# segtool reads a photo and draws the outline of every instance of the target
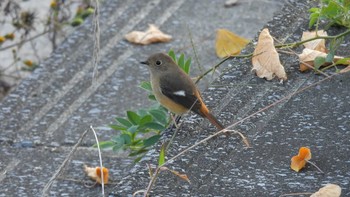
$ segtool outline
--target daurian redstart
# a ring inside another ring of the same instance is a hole
[[[224,126],[212,115],[203,101],[200,93],[196,86],[189,76],[175,63],[171,57],[166,54],[162,53],[157,53],[152,55],[145,61],[140,63],[149,65],[150,73],[151,83],[154,94],[156,98],[162,105],[175,114],[182,115],[190,110],[206,118],[220,130],[224,129]]]

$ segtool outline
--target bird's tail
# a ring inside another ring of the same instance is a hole
[[[209,112],[205,114],[202,114],[214,125],[220,130],[224,129],[225,128],[221,123],[221,122],[217,120],[217,119],[214,115]]]

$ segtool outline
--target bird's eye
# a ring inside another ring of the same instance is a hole
[[[158,60],[156,61],[156,65],[158,65],[158,66],[162,64],[162,61]]]

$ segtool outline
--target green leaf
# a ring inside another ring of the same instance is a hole
[[[121,124],[128,128],[132,126],[132,123],[131,123],[127,120],[123,118],[118,118],[117,116],[116,120]]]
[[[130,145],[131,143],[131,139],[130,135],[125,134],[121,134],[123,135],[119,135],[121,136],[119,137],[123,139],[123,144],[125,144]]]
[[[133,111],[127,111],[127,116],[130,122],[134,125],[138,125],[140,121],[140,119],[141,119],[139,115]]]
[[[147,123],[152,122],[153,119],[151,115],[144,115],[146,116],[142,117],[139,123],[140,126],[142,126]]]
[[[157,109],[152,109],[154,110],[150,110],[149,112],[156,120],[162,124],[164,124],[164,126],[167,122],[167,118],[166,114],[162,111]]]
[[[350,9],[350,0],[344,0],[343,3],[343,5],[346,9],[347,7],[349,11]]]
[[[346,57],[346,58],[341,59],[335,62],[336,65],[350,65],[350,57]]]
[[[334,58],[334,51],[331,51],[331,52],[327,54],[325,61],[329,63],[332,63]]]
[[[113,152],[114,151],[118,151],[121,150],[124,145],[122,144],[116,144],[116,145],[112,147]]]
[[[175,52],[171,49],[168,53],[168,54],[174,61],[175,63],[176,61],[176,57]]]
[[[99,147],[102,149],[110,148],[114,146],[115,144],[115,142],[111,141],[103,141],[99,143]]]
[[[111,124],[108,126],[114,130],[118,130],[116,131],[122,130],[126,130],[126,127],[124,126],[119,125],[115,124]]]
[[[165,128],[164,126],[158,123],[154,122],[151,122],[147,123],[143,125],[144,127],[159,131],[163,131]]]
[[[145,147],[148,147],[153,145],[158,142],[161,136],[162,135],[155,135],[149,138],[144,140],[143,143]]]
[[[155,95],[151,94],[147,97],[151,100],[156,101],[157,101],[155,97]]]
[[[330,1],[328,5],[328,6],[323,7],[321,11],[321,14],[325,15],[329,17],[336,16],[338,11],[341,10],[341,6],[340,6],[336,3],[334,1]]]
[[[138,114],[142,117],[146,116],[147,114],[148,116],[148,111],[144,109],[141,109],[137,111],[137,115]],[[141,117],[141,119],[142,119],[142,118]],[[140,119],[140,121],[141,121],[141,120]]]
[[[136,163],[138,163],[143,157],[144,156],[139,156],[141,157],[137,157],[136,160],[135,158],[133,162]]]
[[[318,8],[312,7],[314,8],[311,8],[308,10],[309,12],[314,13],[319,12],[320,9]]]
[[[140,150],[131,152],[129,155],[131,157],[144,153],[148,151],[148,149],[143,148],[141,149]]]
[[[143,81],[142,83],[141,81],[140,87],[145,90],[152,92],[152,87],[150,82],[148,81]]]
[[[317,21],[319,17],[319,13],[314,13],[310,14],[309,29],[313,28],[312,27]]]
[[[185,64],[184,69],[185,73],[190,74],[191,59],[192,58],[188,58]]]
[[[177,62],[178,66],[180,66],[182,69],[183,70],[185,71],[184,66],[185,65],[184,54],[182,53],[179,58]]]
[[[319,70],[319,69],[326,61],[325,57],[321,57],[319,56],[315,58],[314,63],[314,68],[315,70]]]
[[[126,130],[132,133],[135,133],[138,129],[139,126],[138,125],[134,125],[130,127]]]
[[[163,165],[165,163],[165,159],[166,149],[168,143],[163,143],[161,148],[159,156],[158,165],[159,166]]]

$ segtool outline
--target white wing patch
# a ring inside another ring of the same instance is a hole
[[[185,98],[186,95],[184,90],[180,90],[172,93],[175,95],[182,96],[184,96]]]

